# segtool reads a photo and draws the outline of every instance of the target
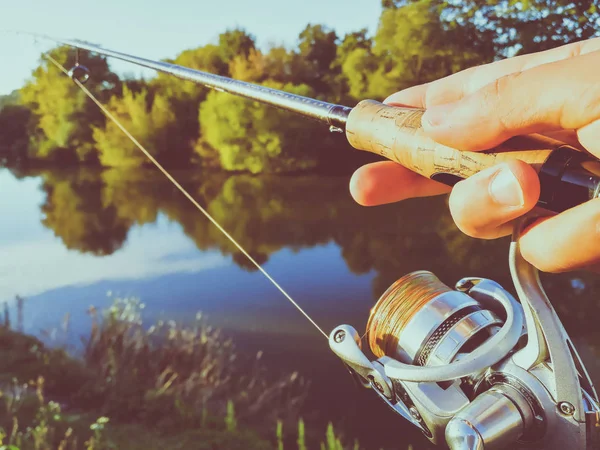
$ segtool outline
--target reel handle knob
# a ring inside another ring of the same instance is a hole
[[[450,449],[451,450],[484,450],[484,441],[479,432],[470,425],[467,421],[462,419],[460,420],[452,420],[448,425],[446,429],[446,441]]]
[[[448,422],[445,432],[446,442],[451,450],[489,450],[509,448],[525,433],[528,424],[533,420],[533,413],[528,407],[526,402],[514,388],[499,386],[483,393]]]

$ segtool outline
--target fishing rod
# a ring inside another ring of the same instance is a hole
[[[442,283],[432,272],[418,271],[402,276],[384,292],[371,311],[366,328],[370,355],[363,351],[361,335],[351,325],[339,325],[328,336],[318,326],[237,242],[213,219],[84,86],[90,78],[89,70],[77,62],[69,72],[50,56],[50,60],[68,75],[138,147],[273,283],[328,339],[330,348],[341,360],[359,385],[371,389],[397,414],[415,426],[434,444],[446,445],[452,450],[491,450],[521,446],[558,450],[590,450],[600,448],[600,402],[591,380],[565,329],[541,286],[538,271],[522,257],[519,242],[525,219],[516,222],[509,252],[509,265],[518,300],[499,284],[489,279],[470,277],[459,280],[453,289]],[[309,117],[329,126],[332,131],[345,132],[349,142],[354,148],[379,154],[431,179],[450,185],[503,161],[520,158],[538,170],[542,192],[538,206],[551,211],[559,212],[599,196],[600,168],[597,160],[559,141],[536,135],[514,138],[487,152],[464,152],[437,144],[425,135],[421,127],[422,109],[394,107],[372,100],[363,100],[353,108],[320,101],[164,62],[158,62],[106,49],[80,41],[51,39],[68,46],[116,58],[195,82],[210,88],[255,100]]]
[[[352,108],[290,93],[275,89],[165,62],[152,60],[108,49],[79,40],[59,39],[36,35],[62,44],[124,61],[161,72],[202,85],[208,88],[253,100],[312,119],[329,126],[330,130],[345,134],[350,145],[356,149],[374,153],[396,162],[423,176],[450,186],[482,170],[500,163],[518,159],[530,164],[537,170],[540,179],[541,191],[537,206],[552,212],[561,212],[600,195],[600,162],[590,155],[586,154],[563,142],[540,135],[517,136],[493,148],[483,152],[463,151],[439,144],[426,135],[421,126],[421,118],[425,109],[391,106],[372,100],[363,100]],[[77,63],[71,75],[82,77],[82,81],[87,81],[90,71]]]

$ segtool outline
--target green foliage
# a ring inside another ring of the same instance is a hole
[[[336,436],[335,431],[333,426],[330,422],[327,427],[326,436],[326,441],[321,443],[320,450],[344,450],[344,447],[340,439]]]
[[[323,25],[307,25],[305,29],[299,34],[298,55],[303,63],[300,74],[298,72],[299,81],[312,87],[317,94],[329,94],[331,81],[335,76],[333,64],[337,54],[337,34]]]
[[[166,61],[171,63],[188,67],[192,69],[204,71],[220,75],[227,75],[228,65],[228,61],[224,60],[222,56],[221,48],[216,45],[209,44],[204,46],[183,51],[176,58]],[[156,77],[148,83],[153,92],[158,92],[173,101],[182,102],[197,102],[205,96],[207,90],[196,83],[185,81],[167,74],[162,73],[158,73]]]
[[[90,426],[90,430],[92,430],[93,434],[88,441],[85,442],[86,450],[98,450],[106,448],[108,443],[105,438],[105,431],[106,425],[109,421],[109,418],[105,417],[100,417]]]
[[[36,120],[32,122],[30,131],[32,135],[31,150],[33,156],[40,158],[76,160],[82,162],[94,161],[97,157],[92,138],[92,128],[104,124],[104,117],[102,113],[73,82],[46,58],[42,57],[41,64],[33,73],[32,79],[20,90],[21,102],[31,110]],[[105,58],[83,53],[80,60],[93,74],[90,83],[90,91],[104,103],[118,88],[119,82],[117,76],[110,71]],[[60,47],[50,51],[50,56],[68,69],[75,64],[75,52],[67,47]]]
[[[469,50],[456,31],[443,28],[437,7],[438,2],[431,0],[420,0],[399,8],[386,9],[382,13],[372,52],[377,61],[376,66],[365,54],[358,58],[355,54],[358,70],[371,70],[370,87],[378,89],[377,98],[385,97],[392,92],[439,78],[478,63],[483,62],[478,53]]]
[[[477,51],[485,61],[517,54],[541,51],[579,40],[587,39],[599,35],[600,13],[596,3],[588,0],[561,0],[557,1],[539,0],[518,1],[514,0],[489,1],[485,0],[446,0],[436,4],[444,28],[458,31],[465,48]],[[394,9],[403,8],[415,0],[383,0],[383,8]]]
[[[100,322],[94,309],[90,311],[94,318],[91,335],[82,360],[67,357],[63,350],[50,350],[35,338],[0,326],[0,359],[4,376],[0,393],[0,450],[112,450],[121,448],[146,450],[195,448],[209,450],[284,450],[284,423],[297,424],[298,434],[293,436],[300,450],[307,450],[304,422],[298,419],[295,399],[280,397],[280,393],[295,381],[285,379],[268,382],[264,380],[264,370],[240,361],[240,370],[233,372],[228,369],[240,358],[232,350],[232,344],[221,336],[219,331],[200,324],[187,328],[159,322],[146,331],[141,328],[143,304],[134,299],[116,299],[112,307],[104,312]],[[85,377],[78,379],[59,370],[48,370],[48,366],[59,366],[77,372],[79,366],[85,370]],[[17,356],[29,353],[41,356],[45,363],[27,366],[25,356],[16,362]],[[200,394],[204,405],[210,405],[209,409],[202,408],[203,421],[194,420],[199,411],[193,396]],[[330,426],[326,442],[336,442],[336,450],[345,448]],[[229,400],[214,403],[216,396],[226,397],[233,393],[237,401]],[[153,365],[164,367],[160,374],[147,369]],[[239,420],[233,403],[243,406]],[[276,443],[272,442],[272,426],[276,422]],[[194,370],[191,377],[185,372]]]
[[[349,105],[366,98],[382,100],[392,92],[449,75],[470,66],[489,62],[501,56],[541,50],[599,35],[600,12],[596,4],[587,0],[540,0],[492,2],[488,0],[382,0],[382,13],[374,37],[362,29],[340,36],[323,24],[309,24],[299,33],[297,43],[291,48],[276,46],[264,49],[257,48],[255,36],[240,28],[227,29],[215,42],[183,51],[168,61],[179,65]],[[229,171],[276,172],[323,169],[352,170],[357,166],[356,161],[340,163],[350,153],[343,137],[336,142],[308,119],[293,117],[276,109],[224,94],[209,93],[203,86],[161,73],[147,83],[142,80],[126,80],[123,89],[104,59],[82,53],[82,63],[89,67],[93,75],[88,86],[115,114],[143,145],[164,164],[181,167],[192,162]],[[44,59],[30,81],[20,91],[20,100],[28,110],[13,109],[0,117],[0,163],[16,165],[28,158],[58,162],[98,162],[105,166],[138,166],[147,162],[145,157],[113,123],[107,123],[99,111],[70,80]],[[69,67],[73,64],[74,52],[60,46],[51,55]],[[0,100],[0,111],[4,104],[17,102],[16,96]],[[328,148],[334,151],[320,152],[319,148]]]
[[[318,148],[311,132],[313,124],[303,119],[262,104],[237,97],[212,92],[201,106],[199,116],[203,140],[197,144],[197,152],[202,153],[206,144],[218,151],[221,168],[230,171],[248,171],[252,173],[302,170],[316,167],[318,163]],[[309,97],[312,93],[311,88],[305,85],[284,85],[274,82],[266,82],[266,86]]]
[[[255,38],[244,30],[239,28],[230,29],[219,35],[219,48],[222,60],[226,62],[230,61],[235,57],[239,55],[246,57],[250,54],[251,50],[255,49]]]
[[[46,380],[39,378],[35,381],[22,385],[11,384],[0,393],[0,450],[114,450],[118,449],[139,450],[185,449],[192,448],[203,450],[273,450],[272,445],[250,429],[235,430],[217,429],[190,429],[169,433],[161,432],[140,424],[122,424],[103,416],[99,417],[87,414],[66,413],[56,401],[47,401],[44,387]]]
[[[280,419],[277,422],[276,434],[277,442],[277,450],[284,450],[283,435],[283,424]]]
[[[77,420],[62,411],[60,404],[52,400],[46,401],[45,380],[42,376],[20,385],[15,382],[4,386],[0,394],[0,449],[11,450],[77,450],[78,437],[84,439],[90,434],[85,432],[84,420]],[[102,432],[96,434],[96,439],[102,439]],[[82,434],[76,435],[76,430],[84,430]],[[100,448],[93,446],[87,446],[88,450]],[[106,420],[101,418],[97,421]]]
[[[168,101],[168,107],[176,119],[175,123],[168,123],[169,131],[168,135],[170,148],[175,150],[180,157],[176,159],[175,164],[187,164],[192,156],[190,152],[199,134],[198,111],[199,105],[206,97],[208,90],[204,87],[198,84],[180,79],[163,73],[158,73],[156,78],[152,79],[148,84],[149,91],[154,94]],[[209,44],[204,46],[183,51],[174,59],[169,62],[193,69],[221,75],[228,75],[229,62],[223,59],[221,48],[216,45]],[[170,154],[169,158],[176,155]]]
[[[19,160],[27,157],[28,149],[28,125],[31,118],[31,113],[29,109],[23,106],[6,103],[3,108],[0,105],[0,164],[13,164]]]
[[[161,154],[170,153],[171,162],[177,161],[178,155],[183,149],[172,148],[170,138],[172,130],[177,127],[177,117],[171,109],[169,100],[161,94],[156,94],[150,99],[146,88],[136,94],[124,86],[122,97],[113,97],[109,103],[108,108],[124,127],[129,132],[138,140],[151,155],[160,158]],[[150,163],[147,158],[130,138],[112,121],[107,121],[103,128],[94,128],[93,135],[99,154],[100,162],[105,166],[117,166],[122,167],[139,166]]]
[[[301,418],[298,423],[298,441],[297,439],[298,450],[307,450],[306,443],[305,429],[305,425],[303,419]]]
[[[331,81],[330,86],[332,95],[336,102],[346,104],[350,104],[358,99],[374,97],[369,95],[369,82],[370,76],[377,68],[377,61],[372,53],[373,39],[367,35],[367,29],[363,29],[356,32],[348,33],[337,47],[335,60],[332,63],[331,67],[334,72],[331,76]],[[366,58],[370,60],[367,66],[361,67],[360,59]]]
[[[237,423],[235,415],[235,409],[234,404],[230,399],[227,403],[227,413],[225,418],[225,422],[227,431],[231,432],[235,432],[237,428]]]
[[[116,207],[111,203],[104,205],[102,197],[103,189],[103,183],[93,171],[82,170],[74,176],[65,176],[59,173],[45,172],[44,177],[43,189],[46,194],[46,199],[40,210],[44,213],[43,224],[54,231],[56,235],[60,237],[67,248],[88,252],[98,255],[111,254],[122,245],[126,237],[127,231],[132,222],[126,218],[120,217],[117,213]]]
[[[295,417],[305,395],[303,381],[295,375],[285,376],[278,380],[267,380],[259,360],[244,360],[236,353],[232,342],[222,337],[220,331],[203,324],[199,315],[196,323],[188,327],[172,322],[159,322],[147,330],[142,325],[143,304],[133,299],[116,299],[113,307],[100,317],[94,309],[90,311],[93,321],[92,331],[85,348],[84,363],[98,375],[92,386],[82,389],[78,401],[119,421],[139,421],[163,429],[172,430],[199,426],[212,420],[203,413],[206,407],[213,416],[225,417],[226,429],[232,432],[238,429],[239,423],[254,424],[258,429],[274,422],[276,417]]]
[[[89,380],[92,375],[80,362],[72,359],[61,349],[50,350],[46,349],[42,342],[33,337],[20,334],[5,327],[0,327],[0,384],[5,385],[12,383],[13,377],[17,374],[20,381],[26,383],[41,377],[46,380],[44,390],[55,398],[67,398],[72,391],[81,387]]]
[[[20,101],[20,94],[18,90],[14,90],[16,91],[11,92],[11,94],[3,96],[0,96],[0,112],[5,106],[18,105]]]

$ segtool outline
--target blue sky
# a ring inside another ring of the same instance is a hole
[[[230,27],[240,26],[256,36],[259,46],[263,47],[271,42],[294,45],[298,34],[307,23],[323,23],[333,28],[341,35],[346,32],[366,28],[374,33],[381,10],[380,0],[305,0],[301,1],[279,0],[228,0],[224,1],[206,0],[99,0],[95,1],[73,0],[0,0],[0,30],[19,30],[35,32],[57,37],[89,40],[108,48],[154,59],[172,57],[182,50],[215,41],[219,33]],[[47,41],[34,42],[30,37],[0,32],[0,95],[6,94],[21,86],[39,62],[39,54],[51,46]],[[112,67],[119,73],[151,75],[149,71],[144,72],[130,64],[112,60]]]

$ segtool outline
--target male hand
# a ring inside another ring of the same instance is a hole
[[[520,56],[469,69],[430,83],[410,88],[391,95],[385,102],[392,105],[426,108],[422,123],[425,132],[437,142],[462,150],[478,151],[491,148],[514,136],[532,133],[541,133],[559,139],[600,158],[600,37],[533,54]],[[452,217],[460,230],[471,237],[491,239],[510,234],[513,221],[534,208],[540,193],[539,179],[534,169],[523,161],[515,161],[486,169],[450,188],[421,176],[393,162],[385,161],[363,166],[354,173],[350,186],[351,194],[358,203],[368,206],[400,201],[407,198],[429,196],[450,192],[449,204]],[[560,272],[578,269],[600,270],[600,199],[595,199],[554,216],[538,219],[525,230],[521,242],[522,256],[541,271]]]

